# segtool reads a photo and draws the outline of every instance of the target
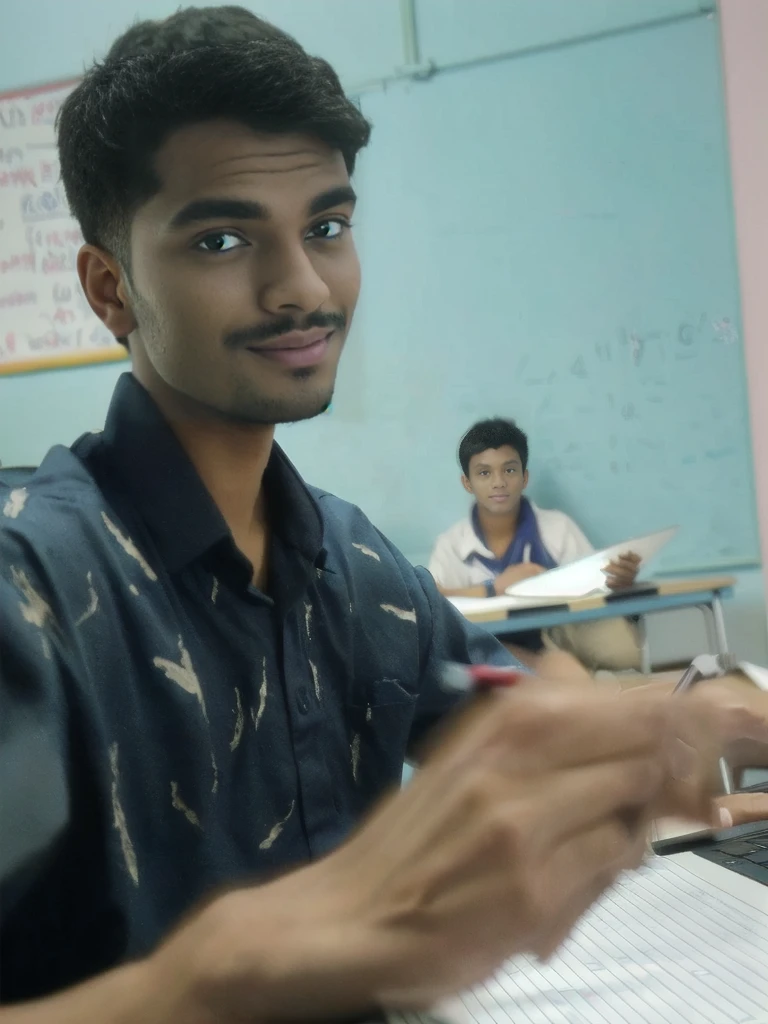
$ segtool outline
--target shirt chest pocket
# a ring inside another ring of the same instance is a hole
[[[375,796],[400,781],[416,707],[417,694],[408,690],[397,678],[383,677],[359,683],[354,689],[347,710],[348,715],[351,769],[355,784],[368,796]]]

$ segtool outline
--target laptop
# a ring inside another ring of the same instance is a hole
[[[690,852],[712,863],[768,886],[768,819],[726,829],[714,831],[707,830],[691,832],[668,827],[651,843],[654,853],[663,856],[685,852]],[[747,788],[741,792],[766,792],[766,782]]]
[[[652,845],[655,853],[662,856],[684,852],[690,852],[720,866],[768,886],[768,819],[715,832],[701,835],[673,837],[655,841]]]

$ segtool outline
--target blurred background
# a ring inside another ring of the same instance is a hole
[[[682,528],[657,565],[665,573],[733,574],[738,585],[726,611],[731,647],[756,661],[768,662],[763,567],[768,551],[768,292],[762,279],[768,267],[768,146],[766,142],[768,3],[748,0],[465,0],[262,0],[244,5],[293,34],[309,51],[328,58],[375,128],[358,169],[356,229],[365,285],[332,408],[318,420],[280,429],[278,439],[308,479],[358,504],[412,561],[425,562],[435,536],[467,511],[455,453],[460,435],[476,418],[511,415],[530,434],[532,496],[539,504],[567,511],[598,547],[673,524]],[[3,10],[0,74],[0,455],[3,466],[37,464],[48,448],[101,425],[115,381],[128,363],[110,360],[76,365],[58,350],[84,329],[99,360],[109,356],[80,302],[71,260],[78,240],[49,229],[57,194],[51,115],[58,94],[134,20],[166,17],[177,5],[159,0],[32,0]],[[38,225],[20,241],[7,212],[25,184],[7,139],[22,109],[48,162],[50,210],[42,194],[31,197],[26,223]],[[697,614],[682,612],[650,623],[656,661],[684,660],[706,646]],[[39,285],[54,297],[42,309],[31,300]]]

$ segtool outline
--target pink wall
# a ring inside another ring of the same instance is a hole
[[[720,13],[741,288],[745,347],[749,382],[750,407],[764,576],[768,593],[768,0],[720,0]]]

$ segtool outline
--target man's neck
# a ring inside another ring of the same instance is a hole
[[[255,581],[262,582],[266,569],[267,513],[262,486],[264,473],[271,454],[274,437],[274,426],[238,423],[217,417],[197,403],[163,385],[157,386],[153,381],[148,390],[191,461],[227,524],[237,546],[253,564]]]
[[[267,426],[244,426],[217,421],[169,417],[169,423],[225,520],[239,546],[251,535],[254,529],[266,523],[266,513],[262,486],[264,473],[271,454],[275,428]]]

